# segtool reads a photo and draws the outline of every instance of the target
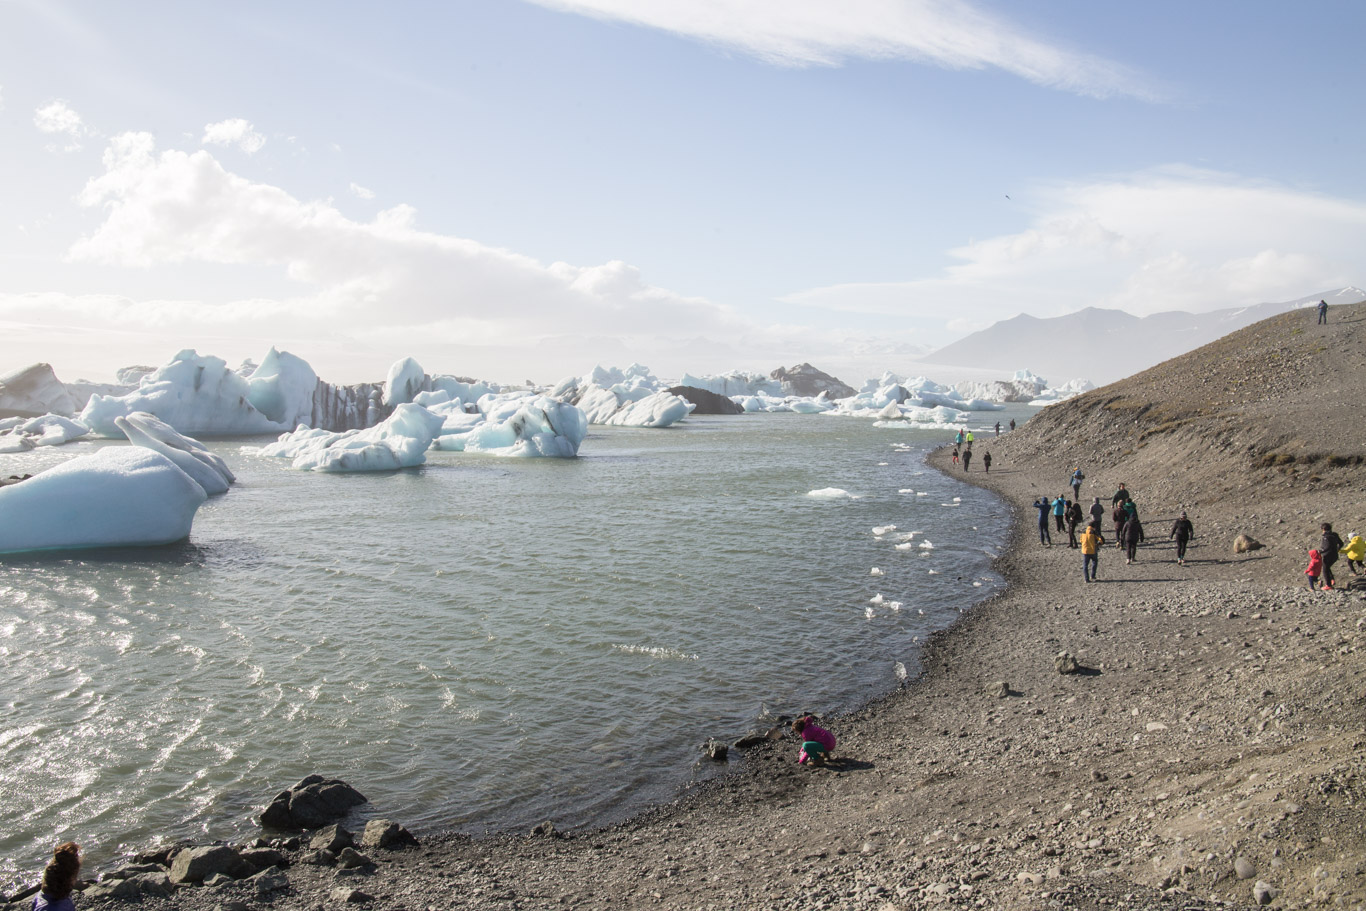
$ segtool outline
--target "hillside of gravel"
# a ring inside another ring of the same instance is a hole
[[[1340,563],[1338,591],[1308,591],[1301,570],[1323,520],[1347,531],[1366,528],[1361,422],[1350,425],[1352,388],[1362,380],[1362,306],[1332,308],[1328,327],[1314,327],[1312,313],[1270,320],[1138,376],[1044,411],[1013,433],[977,442],[996,456],[991,474],[951,467],[947,447],[930,454],[929,464],[969,482],[962,497],[981,497],[1014,516],[1011,537],[996,566],[1009,583],[1003,593],[979,604],[964,579],[962,620],[926,642],[921,674],[896,691],[847,716],[821,719],[840,739],[827,767],[799,766],[790,734],[749,748],[730,773],[621,825],[590,831],[558,818],[534,832],[475,837],[424,833],[415,848],[368,847],[330,858],[308,843],[264,833],[261,848],[240,852],[266,868],[212,885],[175,886],[164,855],[77,895],[77,908],[207,911],[269,909],[616,909],[1045,909],[1366,908],[1366,580]],[[1048,547],[1038,541],[1031,500],[1061,492],[1078,464],[1087,474],[1082,496],[1109,495],[1121,480],[1133,491],[1149,534],[1132,564],[1111,546],[1102,551],[1097,583],[1083,582],[1080,555],[1060,533]],[[1185,564],[1177,564],[1167,528],[1182,505],[1192,513],[1197,535]],[[1239,532],[1266,539],[1262,550],[1234,553]],[[886,592],[914,607],[915,592]]]

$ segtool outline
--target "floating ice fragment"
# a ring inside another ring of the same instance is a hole
[[[881,576],[885,574],[884,571],[877,567],[872,567],[870,571],[870,575],[875,576]]]
[[[898,493],[905,494],[912,494],[916,492],[912,489],[908,488],[902,488],[904,489],[899,489]]]
[[[889,609],[895,612],[899,612],[903,606],[902,602],[896,601],[890,601],[885,603]]]
[[[673,660],[692,661],[700,660],[700,655],[692,654],[669,648],[634,645],[613,644],[612,648],[626,653],[647,655],[656,658],[664,658]]]
[[[928,492],[923,492],[917,491],[916,494],[918,496],[928,496]]]
[[[975,587],[981,587],[982,583],[979,581],[975,581],[971,584]]]
[[[885,535],[897,529],[897,525],[888,525],[884,526],[879,526],[871,528],[874,535],[881,536]]]
[[[875,615],[874,609],[871,607],[867,607],[865,610],[865,614],[868,619],[873,619]]]
[[[960,503],[962,499],[961,497],[955,497],[951,500],[955,503]]]
[[[939,574],[939,571],[932,569],[928,571],[928,574],[935,575],[935,574]]]
[[[895,549],[904,551],[912,549],[914,545],[910,542],[906,542],[904,543],[896,544]]]
[[[861,496],[853,494],[840,488],[822,488],[824,489],[813,490],[807,493],[808,497],[820,499],[837,499],[842,498],[857,499]]]
[[[870,603],[876,605],[880,605],[884,603],[884,596],[880,593],[874,595],[874,597],[870,599]]]
[[[934,549],[935,545],[928,540],[920,542],[919,547],[923,550],[929,550]]]

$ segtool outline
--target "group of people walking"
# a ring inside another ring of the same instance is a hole
[[[952,456],[953,465],[961,464],[965,471],[969,470],[972,457],[972,446],[974,439],[972,432],[965,429],[959,429],[955,437],[955,444]],[[989,451],[983,454],[982,462],[985,473],[989,473],[992,462],[991,454]],[[999,436],[999,422],[996,427]]]
[[[1080,503],[1080,489],[1086,475],[1077,467],[1070,477],[1072,499],[1062,495],[1051,501],[1044,495],[1032,503],[1037,512],[1040,542],[1046,546],[1051,546],[1052,530],[1068,532],[1068,547],[1082,550],[1084,580],[1089,583],[1096,579],[1101,548],[1107,543],[1102,532],[1102,523],[1107,511],[1099,496],[1094,497],[1090,509],[1084,512]],[[1113,522],[1116,547],[1124,549],[1127,565],[1137,561],[1137,547],[1147,539],[1135,500],[1125,484],[1121,483],[1111,498],[1110,514]],[[1183,510],[1169,532],[1169,539],[1176,541],[1176,563],[1184,566],[1189,543],[1194,537],[1193,523]],[[1076,530],[1084,524],[1084,528],[1079,536]]]
[[[1332,568],[1340,557],[1346,557],[1349,569],[1355,576],[1363,571],[1363,562],[1366,558],[1366,540],[1359,534],[1351,533],[1345,545],[1340,535],[1332,529],[1331,523],[1322,523],[1321,528],[1321,538],[1318,548],[1308,550],[1309,564],[1305,571],[1308,578],[1308,587],[1312,590],[1319,588],[1319,581],[1322,576],[1322,590],[1333,590],[1337,587]]]

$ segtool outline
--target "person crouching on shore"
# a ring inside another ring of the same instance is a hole
[[[1308,578],[1308,586],[1311,591],[1316,589],[1323,566],[1323,562],[1320,553],[1317,549],[1310,549],[1308,552],[1309,561],[1305,573]]]
[[[1342,551],[1342,556],[1346,558],[1349,570],[1354,574],[1360,574],[1363,569],[1363,561],[1366,561],[1366,540],[1359,534],[1351,532],[1346,546]]]
[[[65,842],[55,848],[52,860],[48,863],[44,871],[40,893],[34,897],[31,907],[32,911],[74,911],[75,906],[71,898],[80,870],[79,846],[73,842]]]
[[[816,725],[812,716],[808,715],[792,723],[792,729],[803,742],[798,758],[799,765],[810,762],[814,765],[823,765],[837,745],[835,736],[829,731]]]

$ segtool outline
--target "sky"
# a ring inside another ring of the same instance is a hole
[[[304,358],[329,382],[381,381],[392,362],[411,355],[429,372],[536,384],[638,361],[663,378],[812,363],[854,384],[887,370],[912,374],[922,354],[1019,313],[1051,318],[1094,305],[1142,315],[1171,310],[1202,311],[1298,298],[1366,281],[1366,121],[1361,100],[1366,5],[1339,1],[1110,4],[1079,0],[533,0],[360,3],[0,0],[0,374],[43,360],[63,379],[110,380],[119,366],[163,364],[187,347],[237,364],[276,347]],[[1027,367],[1051,380],[1067,353],[1049,351]]]

